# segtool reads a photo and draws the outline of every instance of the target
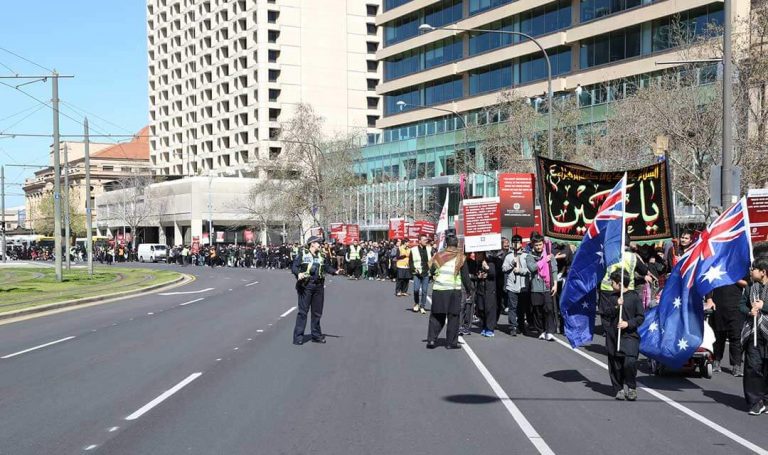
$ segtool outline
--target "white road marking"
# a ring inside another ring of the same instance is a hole
[[[232,350],[236,351],[239,350],[239,347],[236,347]]]
[[[148,312],[147,315],[154,315],[154,313],[152,312]]]
[[[245,287],[249,287],[256,284],[260,284],[258,283],[260,282],[256,281],[245,285]]]
[[[555,455],[552,450],[507,394],[470,347],[462,337],[459,337],[464,350],[500,400],[528,439],[536,448],[541,455]]]
[[[8,359],[14,357],[33,351],[44,348],[49,346],[67,341],[75,338],[75,336],[72,336],[57,340],[37,346],[17,352],[0,357],[0,359]]]
[[[114,432],[118,430],[120,428],[116,426],[113,427],[109,428],[108,431],[110,432]]]
[[[205,288],[205,289],[194,291],[185,291],[173,292],[161,293],[157,295],[165,296],[178,295],[182,295],[197,294],[213,290],[216,288]]]
[[[297,309],[298,308],[294,306],[281,315],[280,318],[283,318],[287,316],[291,313]]]
[[[252,341],[253,339],[252,338],[248,338],[247,341]]]
[[[217,358],[216,360],[217,362],[223,360],[221,358]]]
[[[227,290],[231,292],[232,290],[234,290],[230,288],[230,289]]]
[[[680,404],[663,394],[649,387],[638,387],[642,390],[648,393],[661,401],[666,403],[683,413],[725,436],[755,453],[763,455],[768,455],[768,451],[723,427],[690,409]],[[578,354],[606,370],[608,370],[608,365],[578,349],[574,349],[567,343],[556,337],[555,341],[561,345]],[[638,382],[642,383],[642,379],[638,379]]]
[[[204,300],[204,298],[199,298],[194,300],[193,300],[183,303],[179,304],[179,306],[184,306],[200,301]]]
[[[258,328],[257,333],[262,333],[265,331],[261,329],[259,329]]]
[[[130,415],[125,418],[125,420],[135,420],[161,403],[187,385],[202,375],[201,371],[192,374],[180,382],[170,389],[164,392],[159,396],[148,403]]]
[[[90,445],[84,448],[85,451],[90,451],[96,448],[98,446],[96,445]]]

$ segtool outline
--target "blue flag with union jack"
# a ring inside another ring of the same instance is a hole
[[[700,346],[703,340],[704,320],[703,306],[704,296],[715,288],[735,283],[746,276],[752,255],[746,199],[742,199],[722,214],[700,234],[699,238],[683,255],[673,270],[662,291],[659,305],[647,311],[644,322],[638,331],[641,338],[640,349],[643,354],[673,368],[680,368]]]
[[[593,337],[597,298],[597,287],[606,273],[607,267],[620,261],[623,248],[623,238],[625,214],[627,175],[625,174],[607,196],[589,227],[573,260],[562,294],[560,306],[564,321],[565,334],[573,348],[591,343]]]

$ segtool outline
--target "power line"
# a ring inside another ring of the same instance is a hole
[[[84,109],[74,105],[72,103],[62,100],[61,99],[61,103],[67,106],[71,109],[79,111],[79,113],[84,114],[84,116],[94,117],[106,123],[124,131],[130,133],[130,130],[127,129],[110,121],[91,112],[89,112]]]
[[[11,73],[16,74],[17,74],[12,68],[5,64],[1,62],[0,61],[0,66],[2,66],[8,69]]]
[[[12,128],[38,112],[46,106],[39,106],[37,109],[26,115],[0,132],[0,134],[1,134],[5,133],[8,129]]]
[[[51,73],[54,73],[55,71],[51,69],[45,67],[29,59],[9,50],[2,47],[0,47],[0,51],[1,50],[10,54],[16,57],[34,65]]]
[[[6,117],[0,118],[0,122],[10,119],[16,116],[20,115],[37,107],[37,105],[33,106],[31,106],[27,108],[17,112],[11,115]]]

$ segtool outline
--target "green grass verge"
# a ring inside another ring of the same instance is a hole
[[[122,292],[138,291],[151,286],[172,282],[181,276],[179,272],[165,270],[116,268],[95,268],[93,277],[89,277],[86,269],[74,269],[64,273],[64,280],[57,283],[54,268],[0,268],[0,314],[58,302]]]

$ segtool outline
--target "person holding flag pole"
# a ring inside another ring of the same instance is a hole
[[[768,258],[758,258],[752,263],[751,278],[752,283],[743,295],[739,310],[744,314],[753,317],[746,320],[741,333],[741,342],[744,348],[745,365],[743,381],[744,395],[750,415],[758,415],[765,412],[768,399],[768,307],[765,303],[768,299]]]
[[[446,194],[444,204],[442,208],[436,229],[437,251],[443,250],[445,246],[446,234],[447,229],[448,231],[448,218],[449,196],[449,191],[450,190],[446,189]]]

